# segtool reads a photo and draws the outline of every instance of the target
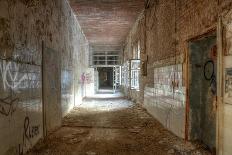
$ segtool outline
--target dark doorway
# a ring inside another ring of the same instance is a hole
[[[193,140],[199,141],[204,144],[210,150],[215,154],[216,142],[216,74],[217,58],[216,35],[212,34],[214,35],[207,36],[198,40],[192,41],[189,46],[190,48],[190,97],[190,138]]]
[[[113,68],[109,67],[105,67],[103,68],[98,68],[99,76],[99,89],[113,89]]]

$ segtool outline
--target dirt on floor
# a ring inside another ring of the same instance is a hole
[[[61,128],[51,134],[44,140],[39,142],[27,155],[104,155],[211,155],[201,145],[193,144],[185,141],[175,136],[164,128],[160,123],[153,118],[141,107],[125,99],[88,99],[79,108],[75,108],[69,115],[64,118]]]

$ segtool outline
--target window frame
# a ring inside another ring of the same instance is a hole
[[[130,79],[129,81],[130,83],[130,89],[133,90],[139,91],[140,89],[140,82],[141,66],[141,60],[139,59],[130,59],[130,77],[129,75]],[[133,65],[133,60],[136,64],[137,63],[134,67]]]

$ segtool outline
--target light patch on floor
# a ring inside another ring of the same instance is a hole
[[[95,94],[91,96],[87,96],[87,98],[98,99],[107,99],[108,97],[108,99],[112,98],[110,99],[119,98],[123,98],[124,96],[124,94],[118,90],[114,91],[113,89],[101,89],[99,90],[95,93]]]
[[[97,99],[99,100],[88,98],[90,99],[85,99],[83,103],[78,107],[79,109],[86,110],[87,113],[95,112],[110,111],[115,111],[132,107],[135,104],[132,102],[130,102],[123,99],[118,98],[114,99]]]

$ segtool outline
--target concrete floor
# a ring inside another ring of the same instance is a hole
[[[168,131],[163,128],[161,124],[154,119],[145,111],[140,107],[129,101],[124,99],[87,99],[80,107],[73,110],[63,121],[62,127],[53,133],[45,140],[38,143],[31,151],[28,155],[37,155],[35,154],[44,155],[167,155],[171,154],[178,155],[211,155],[208,153],[199,145],[186,142],[178,138]]]
[[[95,94],[91,96],[87,96],[87,98],[103,99],[108,98],[112,98],[110,99],[116,98],[120,98],[124,97],[124,95],[121,91],[120,93],[120,90],[116,90],[114,93],[113,89],[107,88],[105,89],[99,89],[96,94]]]

